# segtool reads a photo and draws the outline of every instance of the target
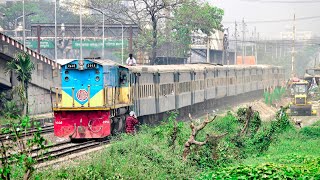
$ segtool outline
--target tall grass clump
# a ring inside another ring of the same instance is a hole
[[[264,92],[263,96],[264,96],[265,103],[269,105],[272,105],[274,101],[277,101],[281,99],[284,94],[285,94],[286,90],[284,87],[276,87],[273,91],[269,92],[269,91]]]
[[[313,124],[313,125],[302,128],[300,132],[302,134],[305,136],[312,138],[320,138],[320,121],[317,122]]]

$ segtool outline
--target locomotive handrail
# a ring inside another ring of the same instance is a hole
[[[73,86],[72,88],[72,100],[73,98],[72,107],[76,106],[75,105],[74,100],[74,92],[75,88]]]
[[[58,107],[58,92],[57,94],[58,90],[58,87],[56,87],[56,107]]]
[[[90,107],[90,85],[88,85],[88,107]]]
[[[100,99],[100,103],[92,102],[92,98],[91,96],[92,92],[92,88],[97,87],[102,87],[100,86],[94,86],[88,85],[87,94],[87,103],[83,104],[79,104],[76,98],[77,98],[76,94],[77,89],[74,87],[54,87],[50,88],[52,89],[51,93],[55,99],[52,103],[51,103],[55,111],[56,110],[69,110],[92,109],[97,110],[102,108],[105,109],[115,109],[115,108],[131,104],[133,100],[129,98],[132,98],[131,90],[129,90],[128,102],[122,103],[122,99],[121,102],[119,98],[120,96],[120,91],[121,90],[116,87],[105,85],[100,89],[102,90],[101,94],[103,99]],[[63,91],[68,90],[70,96],[66,95],[69,94]],[[130,88],[133,86],[129,86]]]

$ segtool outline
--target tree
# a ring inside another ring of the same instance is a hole
[[[153,63],[154,65],[157,54],[158,39],[159,35],[158,34],[161,28],[165,27],[165,22],[161,22],[162,18],[163,20],[167,19],[171,19],[170,12],[177,8],[181,5],[187,2],[186,0],[131,0],[132,5],[129,10],[128,8],[127,15],[129,17],[131,17],[131,20],[137,23],[140,27],[145,26],[151,26],[152,35],[151,46],[151,57],[150,61],[152,65]]]
[[[134,43],[135,46],[143,50],[151,50],[150,64],[154,64],[157,56],[157,49],[162,43],[167,41],[173,37],[175,41],[184,45],[182,49],[186,52],[185,50],[188,49],[191,42],[191,32],[199,30],[208,35],[214,32],[214,28],[219,31],[222,27],[221,23],[223,14],[223,10],[216,7],[211,6],[207,3],[204,4],[198,1],[192,0],[129,0],[124,3],[118,0],[113,0],[109,1],[105,0],[90,0],[90,6],[98,8],[105,12],[107,18],[116,19],[127,24],[127,22],[138,24],[140,30],[138,39]]]
[[[191,36],[193,32],[199,31],[209,36],[217,30],[222,30],[222,25],[221,23],[224,12],[223,10],[217,7],[211,6],[207,3],[203,4],[200,4],[196,1],[192,1],[192,2],[184,4],[180,7],[174,12],[174,19],[172,23],[172,28],[174,32],[174,39],[179,42],[183,46],[182,50],[186,53],[190,48],[191,40]]]
[[[46,1],[25,1],[25,14],[35,13],[30,16],[26,16],[26,28],[28,28],[31,22],[42,23],[54,23],[54,3],[49,3]],[[5,16],[1,22],[3,28],[8,30],[12,29],[12,30],[16,28],[18,22],[22,22],[22,14],[23,10],[22,1],[12,3],[8,4],[0,4],[0,12],[5,14]],[[67,7],[58,5],[57,12],[57,22],[62,23],[73,23],[79,21],[79,16],[70,11]],[[19,17],[21,17],[16,22],[14,21]]]
[[[17,75],[17,79],[20,83],[20,87],[19,89],[24,91],[24,92],[19,94],[22,101],[26,108],[26,113],[28,113],[28,87],[29,83],[32,79],[32,73],[35,68],[33,63],[30,58],[30,55],[26,53],[18,53],[15,58],[10,61],[7,62],[6,73],[12,72],[16,74]]]

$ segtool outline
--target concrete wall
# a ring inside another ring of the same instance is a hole
[[[31,59],[35,66],[35,69],[32,75],[32,80],[29,84],[28,95],[29,93],[29,104],[30,114],[37,114],[44,113],[52,111],[51,104],[50,87],[61,87],[60,70],[60,65],[51,60],[46,57],[35,52],[28,48],[26,48],[26,52],[30,55]],[[15,40],[0,33],[0,87],[12,88],[9,86],[15,86],[20,85],[14,74],[12,78],[10,73],[8,76],[4,74],[4,70],[7,62],[14,58],[16,54],[23,51],[23,45]],[[6,86],[5,83],[7,82],[11,83]],[[55,97],[53,96],[53,102]]]

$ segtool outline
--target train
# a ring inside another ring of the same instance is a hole
[[[114,133],[123,132],[125,125],[125,120],[129,111],[133,110],[139,118],[150,117],[173,110],[180,110],[185,108],[198,106],[199,104],[212,103],[222,98],[228,97],[232,98],[242,94],[263,90],[269,87],[273,87],[280,86],[285,80],[285,72],[282,67],[269,65],[221,65],[206,63],[185,64],[177,65],[153,65],[125,66],[110,60],[100,59],[91,59],[77,60],[77,59],[61,66],[61,87],[54,87],[52,91],[56,96],[53,102],[54,122],[54,134],[58,137],[69,137],[73,139],[80,139],[103,138],[109,136]],[[152,122],[154,118],[149,119]]]

